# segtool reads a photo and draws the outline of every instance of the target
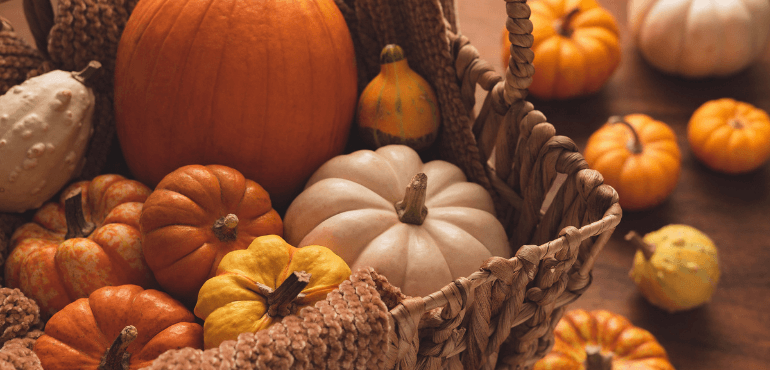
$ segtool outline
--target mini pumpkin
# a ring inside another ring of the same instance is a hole
[[[588,165],[602,174],[605,183],[615,188],[619,195],[619,204],[626,210],[633,211],[649,209],[663,202],[675,189],[681,169],[681,156],[675,133],[668,125],[643,114],[633,114],[622,117],[612,116],[607,123],[590,136],[584,151],[584,156]]]
[[[297,249],[276,235],[266,235],[254,239],[247,249],[230,252],[221,261],[216,276],[206,281],[202,286],[194,312],[196,316],[204,319],[204,338],[205,348],[212,348],[227,340],[235,340],[240,333],[261,331],[286,316],[298,313],[300,309],[325,299],[328,293],[335,289],[350,276],[351,270],[343,260],[326,247],[315,245]]]
[[[432,87],[424,78],[411,69],[401,47],[393,43],[383,47],[380,57],[381,69],[379,74],[367,84],[359,99],[357,119],[361,136],[369,146],[375,149],[385,145],[396,144],[403,144],[417,150],[429,147],[437,136],[440,120],[440,113],[436,96]]]
[[[477,184],[469,182],[459,168],[447,162],[438,160],[423,163],[417,152],[405,145],[388,145],[374,151],[363,150],[336,157],[323,165],[309,180],[304,191],[291,204],[285,216],[285,235],[289,243],[301,247],[308,245],[324,245],[344,259],[353,268],[372,266],[408,295],[422,296],[435,292],[454,280],[478,270],[484,261],[493,256],[510,257],[510,251],[505,230],[496,217],[492,198],[484,188]]]
[[[164,290],[190,307],[194,306],[198,295],[198,291],[205,281],[213,276],[222,257],[229,252],[247,248],[255,237],[270,234],[283,235],[283,224],[279,215],[272,207],[269,195],[259,184],[246,178],[238,171],[229,167],[217,165],[189,165],[180,168],[165,176],[145,202],[139,221],[143,240],[143,252],[148,265]]]
[[[20,226],[13,234],[10,241],[11,252],[5,264],[5,280],[8,287],[18,288],[26,295],[37,302],[43,315],[51,315],[76,299],[87,297],[98,288],[110,285],[134,284],[149,288],[157,286],[151,271],[144,260],[139,229],[139,219],[143,203],[150,193],[150,189],[136,181],[127,179],[119,175],[108,174],[97,176],[93,180],[74,183],[64,189],[59,201],[47,203],[35,213],[32,222]]]
[[[58,192],[80,172],[86,160],[84,156],[93,130],[92,123],[95,106],[95,97],[92,89],[83,83],[100,68],[99,62],[93,62],[81,72],[52,71],[29,79],[13,87],[0,98],[0,185],[0,212],[21,212],[38,208]]]
[[[763,0],[730,0],[708,1],[676,0],[629,0],[628,5],[628,22],[630,33],[638,50],[647,62],[664,72],[692,78],[702,78],[712,76],[726,76],[740,71],[758,59],[766,48],[770,34],[770,3]]]
[[[533,65],[535,70],[529,90],[532,95],[541,99],[567,99],[595,93],[601,89],[621,62],[621,50],[617,23],[612,14],[602,7],[594,0],[535,0],[527,2],[531,12],[530,19],[533,26],[532,35],[534,39],[531,49],[534,53]],[[508,67],[511,43],[509,39],[508,31],[504,29],[502,54],[504,69]]]
[[[97,370],[118,370],[139,369],[151,365],[152,361],[168,350],[188,347],[198,349],[202,348],[202,326],[195,322],[195,316],[179,302],[163,292],[130,284],[100,288],[85,298],[78,299],[53,315],[46,325],[44,334],[35,343],[34,350],[45,370],[91,369]]]
[[[688,142],[693,152],[698,159],[712,169],[723,173],[736,174],[749,172],[758,168],[768,161],[770,157],[770,116],[763,110],[745,102],[740,102],[730,98],[723,98],[706,102],[697,109],[690,118],[687,128]]]
[[[600,370],[623,369],[648,370],[674,370],[665,350],[649,331],[635,326],[626,318],[616,313],[606,310],[585,311],[579,308],[565,313],[554,329],[554,344],[551,352],[535,364],[534,370]]]
[[[638,249],[634,258],[633,267],[629,274],[645,298],[651,303],[670,312],[692,309],[709,301],[715,290],[720,278],[720,273],[717,248],[712,240],[705,234],[691,225],[673,224],[647,234],[642,238],[635,231],[627,234],[626,239],[632,241]]]

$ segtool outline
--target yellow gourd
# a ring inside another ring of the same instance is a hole
[[[418,150],[431,146],[437,135],[440,121],[438,101],[432,87],[425,79],[410,68],[401,46],[391,44],[384,47],[380,55],[381,71],[365,88],[359,100],[357,117],[360,134],[364,141],[373,149],[392,144],[402,144]]]
[[[630,275],[644,297],[651,303],[670,312],[686,310],[702,305],[710,299],[719,280],[720,273],[716,246],[709,237],[697,229],[688,225],[672,224],[647,234],[642,238],[635,232],[629,232],[625,239],[634,243],[638,248]]]

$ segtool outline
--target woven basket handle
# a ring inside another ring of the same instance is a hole
[[[531,85],[534,68],[532,63],[534,56],[532,49],[534,39],[532,35],[533,27],[532,23],[529,18],[531,11],[525,0],[506,0],[506,12],[508,16],[505,26],[509,33],[509,39],[511,43],[510,51],[511,57],[505,72],[503,85],[504,87],[504,96],[506,103],[511,104],[526,97],[527,93],[527,88]]]

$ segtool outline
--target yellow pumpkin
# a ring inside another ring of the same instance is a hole
[[[625,238],[636,245],[638,249],[634,258],[633,267],[629,274],[645,298],[654,305],[671,312],[691,309],[707,302],[714,292],[720,277],[717,249],[713,241],[705,234],[692,226],[677,224],[672,224],[647,234],[643,238],[631,231]]]
[[[581,309],[567,311],[554,330],[554,345],[550,353],[536,363],[533,370],[609,370],[613,369],[656,370],[674,370],[664,349],[649,331],[635,326],[625,317],[607,310],[586,311]]]
[[[691,117],[687,127],[688,142],[695,156],[706,165],[714,170],[725,173],[734,174],[749,172],[762,166],[770,157],[770,116],[763,110],[747,103],[728,98],[723,98],[706,102],[695,111]]]
[[[531,49],[534,53],[533,65],[536,69],[529,90],[530,94],[541,99],[566,99],[587,95],[599,91],[619,65],[621,60],[621,51],[617,21],[610,12],[603,8],[594,0],[534,0],[528,2],[531,12],[530,19],[533,26],[532,34],[534,39]],[[504,30],[502,55],[505,69],[507,67],[510,55],[510,42],[507,30]]]
[[[411,69],[401,47],[393,43],[384,47],[380,55],[381,71],[366,87],[361,94],[358,105],[358,126],[362,137],[370,147],[375,148],[391,144],[403,144],[418,150],[431,146],[437,135],[440,121],[438,101],[431,85],[421,76]]]
[[[664,123],[642,114],[631,114],[623,117],[615,116],[610,118],[608,122],[590,136],[584,151],[584,156],[588,165],[602,174],[605,183],[615,188],[619,196],[619,204],[626,210],[631,211],[649,209],[663,202],[674,190],[678,181],[681,168],[680,152],[674,131]]]
[[[204,320],[204,348],[212,348],[227,340],[236,339],[239,334],[245,332],[256,332],[267,328],[287,315],[296,314],[303,307],[314,305],[350,276],[351,270],[343,260],[326,247],[315,245],[297,249],[275,234],[255,238],[246,250],[231,251],[222,258],[215,276],[204,283],[200,290],[194,311],[195,315]]]

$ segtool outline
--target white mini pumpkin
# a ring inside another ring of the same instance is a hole
[[[743,69],[760,57],[767,45],[770,32],[770,1],[764,0],[630,0],[628,4],[628,24],[636,45],[645,59],[653,66],[667,73],[693,78],[730,75]]]
[[[364,150],[336,157],[327,162],[313,174],[302,193],[291,203],[284,218],[285,238],[290,244],[298,246],[321,245],[329,248],[345,260],[353,270],[360,267],[371,266],[384,275],[405,294],[412,296],[424,296],[439,290],[456,279],[477,271],[484,261],[493,256],[510,257],[510,249],[504,228],[495,215],[493,200],[487,191],[479,185],[468,181],[461,170],[448,162],[437,160],[423,163],[417,152],[404,145],[388,145],[374,151]],[[422,220],[409,220],[410,216]]]
[[[79,173],[85,162],[84,154],[93,130],[92,125],[95,101],[93,90],[82,82],[99,67],[98,61],[93,63],[81,72],[52,71],[29,79],[19,85],[13,87],[0,98],[0,212],[21,212],[39,207]]]

